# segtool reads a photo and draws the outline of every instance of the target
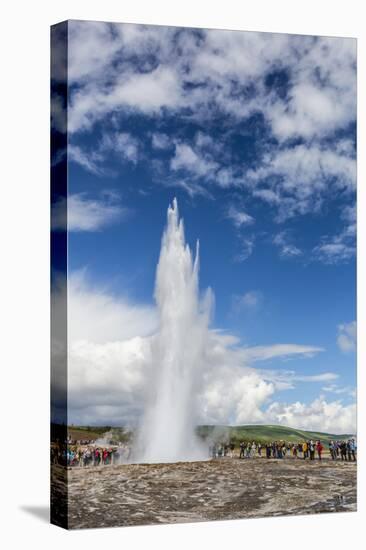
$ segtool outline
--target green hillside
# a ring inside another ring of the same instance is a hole
[[[331,440],[341,440],[350,438],[352,434],[333,434],[320,432],[300,430],[288,427],[277,425],[258,425],[226,426],[202,425],[197,428],[197,433],[201,438],[223,443],[231,441],[237,445],[242,441],[254,441],[262,443],[277,441],[296,442],[302,442],[306,440],[320,440],[326,444]],[[72,440],[95,440],[102,437],[106,433],[115,442],[131,441],[134,433],[121,427],[121,428],[106,426],[69,426],[67,431]]]
[[[237,444],[241,441],[254,441],[263,443],[283,440],[287,442],[298,442],[311,439],[316,440],[320,440],[326,443],[333,439],[348,439],[352,434],[332,434],[320,432],[300,430],[278,425],[245,425],[243,426],[200,426],[196,429],[199,436],[205,439],[207,438],[217,440],[223,439],[232,441]]]

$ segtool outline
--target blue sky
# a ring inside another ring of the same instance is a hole
[[[267,422],[338,431],[355,431],[355,309],[356,63],[355,40],[227,31],[214,31],[83,22],[69,22],[69,180],[69,270],[71,281],[70,306],[75,299],[78,323],[90,328],[71,336],[75,368],[74,386],[71,390],[72,415],[75,422],[131,421],[139,412],[144,367],[128,358],[126,362],[138,381],[124,386],[122,398],[112,397],[104,380],[123,369],[110,348],[119,345],[122,365],[125,349],[138,345],[137,356],[154,330],[154,277],[168,206],[176,196],[190,248],[200,239],[200,288],[211,287],[216,300],[211,329],[217,329],[223,351],[215,374],[210,373],[211,388],[201,420],[237,423]],[[102,354],[110,364],[98,391],[95,380],[85,379]],[[115,324],[132,313],[138,317],[135,331],[119,338]],[[213,400],[214,388],[229,395],[225,406]],[[250,349],[256,350],[257,360],[250,360]],[[98,305],[88,313],[88,300]],[[222,376],[233,376],[225,385]],[[280,353],[278,344],[289,346]],[[82,400],[86,389],[90,398]]]

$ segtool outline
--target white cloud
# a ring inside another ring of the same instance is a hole
[[[188,181],[180,179],[175,179],[173,183],[174,187],[178,187],[182,189],[192,198],[196,196],[202,196],[208,198],[212,198],[211,193],[203,186],[196,182],[195,183]]]
[[[355,240],[356,234],[356,206],[346,206],[341,213],[341,218],[346,224],[340,233],[330,236],[323,236],[320,241],[320,242],[313,250],[313,258],[327,264],[338,264],[349,260],[355,256],[356,252],[356,244]]]
[[[301,256],[302,252],[300,248],[290,242],[289,239],[288,232],[283,231],[274,236],[273,241],[274,244],[279,247],[280,251],[280,256],[284,258]]]
[[[71,134],[81,130],[88,130],[99,120],[110,113],[123,108],[137,110],[149,114],[159,113],[162,108],[175,107],[181,93],[175,69],[166,67],[158,67],[150,72],[134,74],[128,71],[115,76],[114,84],[107,88],[102,84],[89,84],[75,92],[70,99],[68,129]],[[106,75],[109,72],[106,67]]]
[[[137,139],[129,133],[125,132],[112,132],[110,133],[104,133],[97,147],[91,150],[86,149],[72,143],[68,145],[67,152],[69,161],[77,163],[87,171],[98,176],[109,175],[113,175],[112,170],[102,167],[108,153],[112,152],[118,155],[121,161],[130,162],[136,165],[139,159],[139,151],[140,145]]]
[[[265,412],[265,418],[267,423],[276,423],[308,430],[315,430],[332,433],[341,434],[349,433],[354,434],[356,430],[356,404],[343,405],[341,401],[326,401],[322,395],[309,404],[297,401],[297,402],[289,404],[274,402],[269,406]]]
[[[142,410],[146,382],[149,378],[151,345],[157,326],[157,315],[154,307],[140,304],[134,304],[103,289],[89,285],[85,272],[79,272],[70,276],[68,294],[68,334],[69,344],[68,379],[70,418],[73,423],[98,423],[135,424]],[[211,329],[202,364],[203,382],[199,397],[201,422],[240,423],[265,422],[273,419],[273,409],[270,416],[267,410],[275,393],[283,389],[290,388],[300,380],[317,383],[335,378],[331,373],[301,377],[292,371],[274,371],[255,369],[251,366],[253,362],[267,361],[273,358],[305,357],[321,351],[316,347],[291,344],[243,348],[234,336]]]
[[[339,377],[337,374],[329,372],[330,373],[324,373],[316,375],[309,375],[301,376],[297,375],[293,376],[293,379],[297,381],[310,382],[323,382],[332,381],[338,378]]]
[[[119,154],[123,160],[126,160],[136,165],[139,157],[139,143],[137,139],[129,133],[125,132],[116,132],[109,134],[104,134],[101,142],[99,148],[101,152],[109,151],[113,151]]]
[[[124,220],[129,211],[127,208],[121,206],[119,201],[114,194],[106,193],[97,199],[89,199],[85,193],[69,194],[67,201],[62,198],[52,206],[52,230],[66,230],[66,209],[67,211],[67,227],[68,231],[97,231],[106,226],[113,223]]]
[[[76,163],[83,167],[86,170],[96,175],[102,175],[103,171],[99,164],[103,159],[99,152],[94,152],[90,153],[76,145],[69,144],[67,151],[68,156],[68,160]]]
[[[68,361],[68,398],[71,415],[74,423],[86,424],[95,423],[104,424],[113,421],[118,424],[133,424],[141,411],[142,394],[150,350],[149,335],[156,331],[157,323],[156,311],[152,306],[133,304],[127,299],[116,296],[104,289],[92,286],[88,281],[87,272],[79,271],[69,276],[68,293],[68,338],[69,342]]]
[[[240,240],[240,252],[234,257],[234,261],[238,262],[242,262],[248,259],[251,255],[253,253],[255,241],[255,237],[253,235],[249,236],[243,237],[241,235]]]
[[[356,350],[356,345],[357,331],[356,320],[351,322],[338,325],[338,330],[337,343],[342,352],[346,353],[351,352]]]
[[[278,220],[283,221],[296,215],[302,215],[319,210],[330,191],[354,193],[356,181],[356,161],[353,149],[343,148],[336,150],[332,147],[311,143],[273,151],[265,155],[257,169],[248,171],[247,178],[255,186],[253,195],[278,208]]]
[[[71,342],[84,341],[90,341],[94,344],[100,344],[123,341],[135,337],[144,337],[153,333],[157,326],[157,319],[155,307],[136,304],[132,304],[128,299],[117,296],[107,290],[91,284],[88,280],[88,273],[86,269],[72,273],[69,277],[68,297],[69,301],[69,337]]]
[[[254,223],[254,218],[243,210],[238,210],[235,206],[231,205],[228,210],[227,217],[232,221],[235,226],[235,227],[239,228],[244,225],[250,225]]]
[[[356,118],[356,41],[352,39],[209,30],[198,30],[125,24],[96,23],[71,21],[69,25],[69,82],[78,84],[71,92],[68,116],[69,132],[74,133],[91,129],[95,122],[109,116],[135,112],[150,115],[181,115],[187,120],[197,120],[203,128],[219,114],[231,117],[233,127],[255,113],[263,116],[270,136],[279,140],[273,148],[266,144],[264,158],[251,170],[231,155],[230,132],[224,129],[220,138],[213,138],[207,129],[194,135],[191,142],[168,138],[163,132],[153,133],[151,145],[156,150],[168,150],[170,145],[175,148],[170,164],[171,172],[183,172],[176,182],[191,196],[202,194],[203,184],[194,189],[199,178],[224,188],[244,187],[256,197],[274,206],[279,222],[295,216],[319,212],[327,199],[346,194],[353,197],[356,177],[355,147],[352,139],[336,137],[337,131],[349,128]],[[330,263],[350,259],[354,252],[353,243],[344,241],[344,236],[329,236],[314,249],[314,258]],[[93,155],[74,150],[74,159],[95,174],[101,169]],[[132,144],[120,144],[125,158],[134,163],[138,161],[137,146]],[[283,87],[267,83],[278,73],[283,75]],[[284,255],[298,255],[299,249],[292,245],[284,251]],[[250,254],[251,246],[247,244],[242,259]],[[292,138],[301,139],[295,146]]]
[[[307,356],[310,357],[317,353],[324,351],[323,348],[312,346],[306,346],[294,344],[276,344],[268,346],[258,346],[241,349],[242,358],[250,362],[257,361],[264,361],[279,357],[287,357],[297,355]]]
[[[152,147],[159,150],[163,150],[168,149],[171,147],[172,143],[168,135],[167,135],[163,133],[155,132],[152,136]]]
[[[284,102],[275,97],[270,97],[267,106],[267,115],[272,124],[272,128],[277,137],[281,139],[298,136],[308,138],[321,137],[334,131],[338,128],[346,126],[351,121],[355,119],[356,107],[356,43],[354,39],[339,40],[335,38],[323,37],[319,40],[304,36],[302,40],[294,41],[290,44],[294,47],[291,53],[293,60],[291,71],[292,86],[289,95],[289,102]]]
[[[232,310],[235,312],[239,312],[243,310],[255,310],[259,307],[263,300],[263,296],[262,292],[255,290],[251,290],[242,295],[234,295],[232,298]]]
[[[348,386],[341,386],[337,384],[330,384],[330,385],[322,387],[322,391],[326,393],[332,393],[337,395],[341,395],[344,394],[353,398],[354,400],[356,397],[356,388]]]
[[[356,250],[354,243],[345,242],[343,235],[337,235],[335,236],[327,237],[323,238],[320,244],[313,249],[314,259],[318,260],[329,265],[341,263],[349,260],[355,256]]]
[[[174,110],[190,110],[194,116],[204,118],[218,109],[240,120],[254,112],[261,112],[270,124],[275,135],[282,140],[295,136],[309,138],[325,136],[355,119],[356,60],[356,41],[352,39],[296,36],[265,33],[206,30],[176,29],[172,27],[159,27],[70,21],[69,27],[69,80],[80,85],[71,98],[70,127],[72,131],[87,127],[109,112],[123,107],[151,113],[162,108]],[[289,73],[287,96],[280,95],[276,89],[268,90],[265,79],[274,69]],[[256,93],[246,93],[252,86]]]
[[[170,162],[170,166],[173,171],[184,170],[190,173],[195,177],[206,177],[210,178],[218,167],[217,163],[211,159],[198,154],[193,150],[191,146],[185,143],[176,143],[174,156]]]

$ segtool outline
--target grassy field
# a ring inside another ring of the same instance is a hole
[[[320,440],[324,443],[328,443],[331,440],[337,439],[341,440],[350,438],[352,434],[332,434],[321,432],[298,430],[293,428],[277,425],[254,425],[232,426],[218,426],[206,425],[197,427],[197,434],[204,439],[210,439],[222,442],[229,441],[233,442],[237,445],[242,441],[254,441],[263,443],[283,440],[287,442],[301,442],[305,440]],[[133,434],[123,428],[104,426],[69,426],[67,431],[72,440],[95,440],[103,437],[104,434],[110,433],[114,441],[122,442],[130,440]]]
[[[103,438],[104,434],[109,434],[112,440],[116,442],[122,442],[127,441],[131,438],[131,434],[123,428],[118,428],[107,426],[69,426],[67,431],[69,436],[73,440],[89,440],[93,441],[97,439]]]
[[[278,425],[245,425],[241,426],[200,426],[197,430],[199,435],[204,438],[211,437],[215,439],[220,439],[220,430],[222,433],[222,437],[231,441],[237,444],[243,441],[254,441],[262,443],[277,441],[296,442],[313,439],[314,440],[320,440],[324,443],[337,439],[341,440],[350,438],[352,434],[331,434],[322,432],[306,431]]]

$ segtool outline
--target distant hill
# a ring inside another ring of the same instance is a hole
[[[117,443],[122,442],[129,440],[131,436],[130,432],[127,431],[122,428],[118,428],[109,426],[76,426],[68,426],[67,432],[69,437],[73,440],[85,440],[94,441],[98,439],[102,439],[106,434],[113,440]]]
[[[341,440],[350,438],[353,434],[333,434],[322,432],[300,430],[288,427],[277,425],[254,425],[232,426],[209,426],[199,426],[197,429],[198,434],[204,438],[212,438],[216,440],[223,438],[238,443],[241,441],[254,441],[263,443],[283,440],[287,442],[298,442],[311,439],[316,440],[320,440],[326,443],[332,440]]]
[[[333,434],[322,432],[308,431],[277,425],[254,425],[232,426],[201,425],[197,427],[197,434],[204,439],[211,439],[217,442],[233,441],[237,446],[241,441],[254,441],[262,443],[277,441],[298,442],[311,439],[316,440],[320,440],[324,443],[328,443],[331,440],[341,440],[350,438],[353,434]],[[69,426],[67,431],[72,440],[95,440],[103,437],[107,432],[109,437],[116,442],[121,442],[131,440],[133,433],[121,427],[99,426]]]

